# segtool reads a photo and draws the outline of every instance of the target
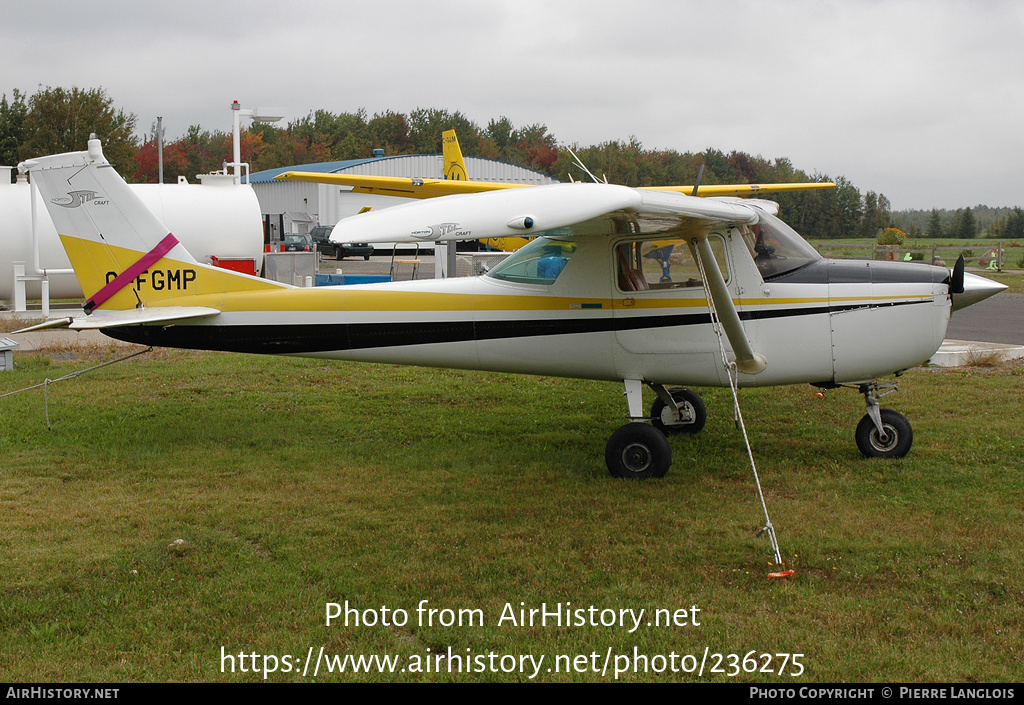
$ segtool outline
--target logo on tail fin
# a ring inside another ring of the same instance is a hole
[[[443,132],[443,137],[444,177],[447,180],[468,180],[468,176],[464,160],[455,131],[453,129]]]
[[[109,202],[106,200],[96,200],[99,195],[102,198],[97,192],[90,190],[77,190],[68,193],[66,197],[59,197],[51,199],[52,204],[65,208],[76,208],[90,201],[95,201],[95,205],[104,205]]]

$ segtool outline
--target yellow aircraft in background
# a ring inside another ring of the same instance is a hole
[[[342,174],[290,171],[277,175],[275,179],[333,184],[351,187],[352,192],[417,199],[530,187],[535,185],[529,184],[469,180],[464,159],[454,128],[442,133],[444,169],[444,179]],[[698,185],[679,185],[640,187],[641,190],[675,192],[704,197],[719,196],[749,196],[755,194],[800,191],[836,187],[832,182]],[[488,246],[504,251],[516,251],[534,238],[508,237],[480,240]]]
[[[352,192],[417,199],[509,189],[534,187],[533,184],[479,181],[465,179],[466,168],[454,130],[444,132],[445,179],[427,178],[359,175],[353,174],[327,174],[316,172],[286,171],[274,179],[330,184],[352,187]],[[749,196],[755,194],[800,191],[836,187],[833,182],[803,182],[799,183],[699,185],[696,194],[694,185],[678,185],[639,187],[643,191],[671,191],[704,197],[717,196]]]
[[[460,181],[468,181],[468,174],[461,149],[454,129],[450,129],[442,132],[443,150],[443,158],[444,164],[443,171],[445,180]]]

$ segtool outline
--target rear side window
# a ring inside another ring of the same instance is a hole
[[[622,243],[615,248],[616,267],[618,287],[623,291],[638,291],[672,289],[703,286],[699,268],[687,242],[681,239],[652,239]],[[722,238],[712,235],[709,240],[719,267],[725,279],[730,277]]]

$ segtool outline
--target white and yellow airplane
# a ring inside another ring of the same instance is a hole
[[[866,396],[867,412],[856,430],[857,445],[867,456],[900,457],[910,449],[913,431],[904,416],[878,406],[879,378],[927,361],[940,345],[951,312],[1006,288],[981,277],[918,263],[827,261],[773,214],[776,205],[768,201],[707,198],[603,184],[557,184],[419,201],[345,219],[335,227],[334,238],[349,241],[456,240],[530,233],[540,236],[483,276],[337,287],[297,288],[198,263],[133,193],[104,158],[99,140],[90,140],[87,151],[45,157],[19,165],[37,184],[85,293],[85,315],[44,325],[99,329],[114,338],[149,345],[485,370],[620,381],[625,386],[630,422],[614,432],[606,448],[606,462],[613,476],[656,477],[665,474],[672,460],[667,434],[700,431],[705,421],[705,405],[684,385],[727,386],[733,373],[741,386],[811,383],[822,387],[853,386]],[[640,393],[647,384],[658,396],[646,414]]]

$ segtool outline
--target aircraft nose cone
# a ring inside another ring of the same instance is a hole
[[[962,293],[952,295],[952,310],[956,311],[979,302],[1008,288],[1007,286],[989,279],[969,273],[964,273],[964,289]]]

